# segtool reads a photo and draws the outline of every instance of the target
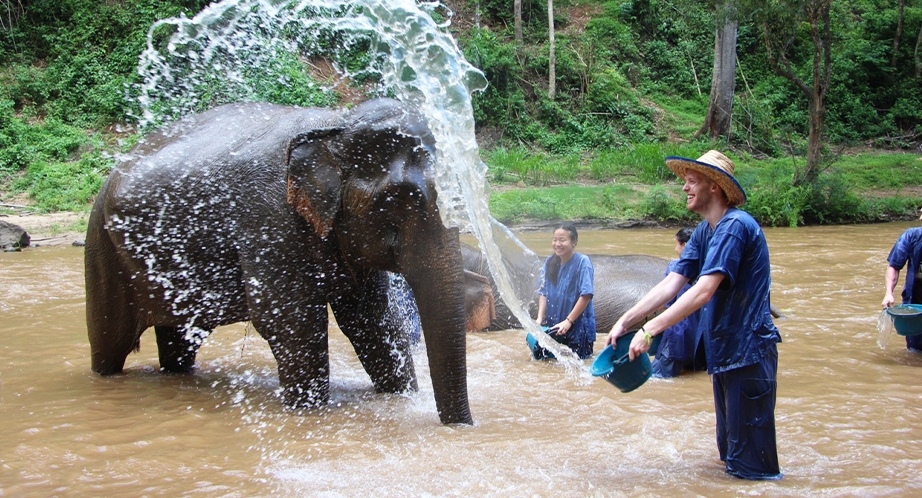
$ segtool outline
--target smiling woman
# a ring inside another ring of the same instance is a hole
[[[571,224],[565,223],[558,226],[553,232],[552,247],[554,254],[548,257],[544,265],[544,280],[539,290],[537,321],[541,325],[549,327],[548,334],[557,341],[568,346],[582,359],[591,357],[596,336],[596,319],[592,300],[594,293],[594,272],[592,264],[588,256],[575,252],[578,239],[577,229]]]

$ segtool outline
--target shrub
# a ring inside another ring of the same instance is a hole
[[[31,126],[15,115],[12,109],[12,101],[0,99],[0,178],[12,175],[24,169],[30,164],[37,161],[65,161],[87,141],[86,135],[82,130],[66,124],[54,118],[49,118],[42,123]]]
[[[25,175],[14,183],[14,189],[27,191],[41,211],[82,211],[87,209],[91,201],[101,187],[106,174],[112,165],[112,161],[99,153],[83,154],[79,161],[60,163],[37,161],[30,164]]]
[[[639,210],[643,218],[651,218],[656,220],[669,221],[690,224],[696,224],[701,220],[699,215],[687,209],[684,195],[679,196],[669,189],[665,187],[657,185],[650,190],[647,196],[640,204]]]

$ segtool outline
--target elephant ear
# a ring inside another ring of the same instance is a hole
[[[342,134],[342,128],[322,128],[301,134],[290,141],[286,155],[287,179],[287,200],[312,226],[321,237],[326,238],[333,226],[334,219],[341,206],[341,192],[342,180],[339,161],[331,147],[332,139]]]

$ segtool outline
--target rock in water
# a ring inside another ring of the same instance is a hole
[[[17,225],[1,220],[0,221],[0,249],[7,250],[17,250],[26,247],[30,245],[31,238],[25,229]]]

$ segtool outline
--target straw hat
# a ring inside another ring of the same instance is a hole
[[[746,200],[746,196],[741,186],[733,176],[735,166],[729,158],[715,150],[710,150],[696,160],[674,156],[666,157],[666,165],[675,173],[684,180],[687,171],[692,170],[703,174],[719,185],[726,195],[730,206],[738,206],[744,204]]]

